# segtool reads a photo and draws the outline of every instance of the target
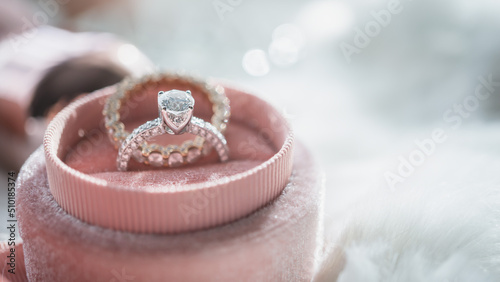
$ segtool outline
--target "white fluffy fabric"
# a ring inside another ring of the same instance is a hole
[[[351,191],[328,196],[326,205],[340,203],[356,190],[361,191],[348,209],[340,208],[329,213],[335,215],[327,221],[329,238],[326,258],[316,281],[337,281],[341,282],[364,281],[437,281],[461,282],[466,281],[500,281],[500,174],[500,158],[498,126],[490,126],[477,129],[465,129],[450,136],[448,141],[436,150],[417,171],[392,191],[383,181],[364,190],[351,186]],[[344,176],[330,178],[345,190],[355,177],[343,172]],[[382,160],[364,168],[358,165],[357,173],[369,175],[369,169],[377,171],[385,166]],[[365,193],[371,189],[372,193]]]
[[[500,82],[500,41],[498,35],[500,6],[498,2],[486,1],[447,0],[441,1],[423,0],[419,1],[400,1],[404,8],[361,53],[354,56],[351,64],[341,73],[352,80],[336,80],[337,85],[344,82],[351,92],[330,90],[332,104],[327,102],[329,135],[313,127],[309,128],[310,143],[325,166],[327,178],[326,203],[326,245],[316,281],[362,282],[381,281],[429,281],[433,282],[500,281],[500,127],[498,120],[500,113],[500,92],[499,88],[463,121],[459,128],[452,128],[442,117],[451,108],[473,94],[481,76],[493,75]],[[429,138],[434,128],[442,128],[448,137],[416,170],[392,191],[383,177],[386,171],[396,171],[399,156],[407,157],[416,148],[412,140]],[[363,27],[372,19],[371,11],[378,12],[390,1],[359,1],[345,2],[357,4],[355,27]],[[341,41],[352,42],[354,32],[347,32]],[[296,131],[305,132],[307,126]]]

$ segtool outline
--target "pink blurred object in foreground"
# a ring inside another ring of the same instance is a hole
[[[63,94],[65,90],[72,91],[84,82],[89,87],[99,84],[99,78],[92,77],[87,69],[97,69],[106,70],[122,77],[127,75],[138,76],[153,70],[153,64],[134,46],[118,39],[114,35],[99,33],[74,33],[48,26],[40,26],[23,33],[6,37],[0,42],[0,151],[3,156],[2,161],[10,169],[17,169],[35,148],[41,144],[41,136],[45,128],[45,121],[29,117],[30,106],[36,93],[47,96],[46,102],[51,100],[55,90]],[[54,77],[43,85],[38,84],[50,74],[54,67],[59,66],[69,61],[73,61],[64,77],[58,78]],[[44,101],[44,97],[38,97],[38,101]],[[82,68],[78,76],[78,66]],[[61,108],[60,104],[53,108]],[[99,86],[100,88],[110,84]],[[67,97],[69,101],[73,97]]]

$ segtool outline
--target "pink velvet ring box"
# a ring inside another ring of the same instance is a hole
[[[102,108],[104,100],[114,88],[107,88],[75,102],[58,115],[49,127],[44,144],[45,156],[39,148],[25,164],[19,176],[18,215],[26,265],[27,278],[31,281],[120,281],[126,278],[136,281],[309,281],[313,275],[321,227],[322,187],[318,171],[308,152],[299,144],[294,147],[293,137],[283,117],[270,105],[254,96],[226,87],[227,95],[231,101],[232,115],[226,135],[231,152],[231,160],[226,163],[218,163],[215,153],[195,165],[182,168],[154,168],[132,162],[128,172],[117,172],[115,165],[116,151],[102,130]],[[154,116],[156,104],[147,102],[139,110],[131,111],[125,121],[131,129]],[[210,105],[203,105],[195,95],[196,102],[195,116],[207,117],[210,113]],[[165,136],[165,140],[154,140],[159,143],[177,142],[191,136]]]
[[[231,157],[228,163],[218,163],[213,157],[186,169],[161,169],[153,171],[147,166],[136,166],[136,171],[117,172],[115,166],[117,151],[107,139],[103,125],[102,106],[106,98],[115,88],[111,87],[79,101],[68,107],[55,117],[47,129],[44,144],[50,188],[55,200],[70,214],[92,224],[124,231],[154,233],[173,233],[197,230],[226,223],[247,215],[266,204],[281,193],[291,174],[294,137],[286,121],[276,109],[256,97],[231,91],[227,93],[233,112],[227,134]],[[131,101],[135,107],[124,105],[127,118],[125,124],[131,126],[130,130],[138,125],[157,117],[157,94],[161,87],[145,90],[139,101]],[[196,101],[195,116],[209,116],[211,105],[201,92],[192,89]],[[176,137],[185,138],[194,137],[186,135],[178,136],[164,135],[160,143],[167,144],[173,142],[180,143]],[[168,85],[175,89],[185,89],[191,85]]]

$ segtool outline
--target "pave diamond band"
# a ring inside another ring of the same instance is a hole
[[[116,148],[120,148],[122,143],[130,133],[126,131],[123,123],[120,119],[120,113],[122,106],[135,99],[140,100],[142,94],[146,91],[151,91],[158,88],[173,88],[169,86],[181,84],[192,89],[196,89],[200,93],[204,94],[212,104],[213,115],[211,119],[211,123],[219,133],[224,133],[230,116],[230,110],[229,101],[225,95],[224,89],[221,85],[212,84],[206,81],[192,77],[178,74],[166,73],[149,75],[139,79],[127,79],[118,85],[116,93],[110,96],[105,104],[103,113],[105,117],[105,125],[108,131],[108,135]],[[211,146],[205,146],[205,138],[198,136],[192,140],[188,140],[179,145],[175,145],[161,146],[157,144],[150,144],[145,141],[140,144],[137,149],[133,150],[132,156],[137,162],[159,166],[172,166],[172,164],[178,164],[181,159],[180,165],[187,163],[194,163],[202,156],[207,154],[211,151]],[[173,98],[167,106],[173,110],[181,110],[180,100]],[[181,118],[177,115],[173,120]],[[182,94],[180,90],[176,95]]]
[[[126,171],[130,159],[141,144],[151,138],[164,134],[177,134],[190,133],[196,135],[208,141],[218,154],[221,161],[224,162],[228,160],[229,156],[229,150],[227,146],[227,142],[223,135],[219,132],[215,126],[199,118],[192,116],[194,104],[194,100],[191,95],[190,91],[171,90],[167,92],[161,91],[158,94],[158,101],[159,117],[151,121],[145,123],[137,128],[122,142],[117,159],[117,168],[121,171]],[[149,163],[155,166],[165,166],[176,167],[191,162],[198,157],[194,150],[191,149],[186,152],[185,156],[177,152],[168,152],[168,163],[162,162],[163,156],[156,153],[150,154],[148,159]]]
[[[117,167],[119,171],[127,171],[128,164],[133,152],[139,145],[142,141],[167,133],[167,130],[162,126],[161,119],[158,118],[137,128],[127,137],[120,148],[117,160]],[[190,123],[185,128],[184,132],[198,135],[207,139],[210,144],[217,152],[221,161],[224,162],[228,160],[229,156],[229,152],[226,139],[224,137],[220,132],[216,130],[214,126],[207,122],[196,117],[191,117]],[[198,157],[194,154],[192,154],[188,151],[185,158],[177,152],[171,153],[168,159],[168,163],[164,164],[160,161],[161,155],[156,155],[156,153],[150,154],[150,163],[155,166],[165,166],[176,167],[188,162],[193,158]]]

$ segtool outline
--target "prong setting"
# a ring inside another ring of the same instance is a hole
[[[158,96],[158,105],[162,120],[166,126],[165,130],[169,133],[174,134],[181,134],[184,132],[186,125],[190,122],[192,115],[194,107],[194,99],[191,95],[189,89],[188,91],[174,90],[176,89],[165,92],[159,91],[164,93]]]

